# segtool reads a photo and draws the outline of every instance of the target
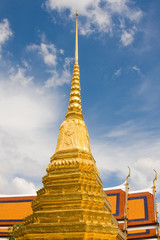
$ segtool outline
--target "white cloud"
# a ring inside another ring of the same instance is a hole
[[[28,67],[27,63],[26,62],[24,63],[27,68],[23,68],[19,67],[15,70],[13,67],[10,71],[10,75],[9,77],[12,82],[18,83],[25,86],[26,85],[30,84],[32,81],[34,77],[32,76],[26,76],[26,71]]]
[[[0,111],[2,115],[0,122],[0,126],[7,128],[11,127],[18,128],[29,128],[31,129],[40,127],[46,125],[50,122],[56,120],[57,118],[53,111],[56,111],[56,107],[51,107],[51,103],[49,103],[50,99],[50,93],[47,98],[47,91],[37,85],[32,84],[31,88],[23,85],[21,85],[17,82],[7,81],[9,82],[0,82]],[[54,98],[54,102],[56,99],[56,93]],[[52,114],[51,108],[53,112]],[[58,114],[58,110],[57,112],[56,114]],[[57,101],[58,103],[58,98]]]
[[[34,194],[32,195],[36,194],[36,189],[33,183],[32,182],[28,182],[24,179],[23,178],[15,177],[12,181],[11,183],[12,187],[13,190],[14,188],[13,194]]]
[[[61,52],[59,53],[63,55],[64,54],[64,50],[62,49],[58,50]]]
[[[120,125],[115,127],[114,129],[110,131],[106,134],[104,135],[105,137],[114,138],[122,137],[127,136],[127,138],[129,134],[132,134],[132,138],[134,135],[134,130],[136,133],[136,137],[138,136],[137,133],[138,128],[137,130],[137,128],[132,121],[127,121],[129,122],[126,122]]]
[[[141,69],[136,66],[133,66],[132,69],[137,72],[140,73],[141,71],[139,70]]]
[[[125,27],[125,22],[128,21],[130,22],[130,28],[139,22],[143,15],[141,10],[130,5],[130,1],[126,0],[94,0],[96,1],[90,0],[84,0],[80,1],[68,0],[63,1],[55,0],[46,0],[47,9],[52,10],[57,10],[60,14],[67,9],[70,11],[69,17],[73,18],[73,17],[77,8],[82,19],[79,22],[80,33],[84,35],[88,35],[95,31],[108,33],[111,34],[121,31],[123,32],[121,40],[124,46],[128,46],[133,40],[134,35],[132,31],[121,29],[122,25],[121,23],[123,22],[123,27]],[[64,14],[61,15],[64,17]],[[115,18],[117,19],[115,22]]]
[[[55,66],[57,63],[57,58],[56,54],[57,52],[56,48],[54,44],[50,44],[42,43],[39,45],[33,44],[27,47],[28,50],[34,50],[38,51],[38,54],[42,56],[44,63],[49,66]]]
[[[154,177],[154,173],[153,168],[160,172],[160,155],[159,150],[160,140],[159,136],[152,132],[148,132],[140,125],[136,123],[132,122],[127,122],[113,129],[102,136],[96,140],[91,139],[91,146],[93,155],[96,160],[98,168],[101,173],[105,187],[109,187],[107,182],[112,182],[111,178],[114,176],[120,178],[120,183],[124,181],[128,173],[128,165],[131,169],[131,173],[130,184],[131,182],[130,190],[144,189],[152,186],[152,182]],[[157,192],[160,193],[160,182],[157,182]]]
[[[121,68],[119,68],[119,70],[118,68],[114,74],[115,77],[117,77],[121,75]]]
[[[3,19],[2,23],[1,21],[0,24],[0,53],[1,51],[2,46],[13,34],[10,28],[9,23],[7,19]]]
[[[70,65],[70,63],[72,60],[72,58],[65,58],[65,61],[62,72],[60,73],[55,69],[49,72],[53,75],[45,82],[45,85],[47,88],[50,87],[62,86],[65,83],[69,83],[71,80],[71,74],[69,69]]]
[[[71,81],[70,64],[71,63],[73,59],[68,57],[64,58],[64,64],[61,64],[61,68],[59,71],[58,66],[58,58],[59,54],[64,54],[64,50],[62,49],[56,49],[55,45],[53,44],[40,43],[42,44],[38,45],[33,44],[27,47],[28,50],[37,50],[38,52],[41,56],[45,64],[49,67],[46,71],[51,75],[45,82],[44,85],[48,88],[52,87],[61,86],[66,83],[68,83]]]
[[[124,47],[128,46],[132,43],[134,39],[135,31],[136,30],[132,29],[128,31],[124,30],[123,31],[122,35],[121,36],[121,40],[122,44]]]
[[[14,81],[0,76],[0,110],[1,114],[0,123],[0,145],[1,153],[0,160],[1,164],[0,173],[0,179],[3,183],[0,189],[2,194],[28,193],[32,194],[35,189],[40,187],[41,183],[41,177],[45,175],[45,169],[49,163],[50,156],[54,153],[58,132],[57,122],[63,108],[63,101],[61,104],[62,95],[60,98],[58,91],[53,89],[51,90],[42,86],[38,83],[34,83],[26,85],[20,84],[19,81]]]
[[[142,15],[142,11],[138,9],[135,8],[135,10],[133,7],[129,7],[129,5],[130,1],[128,0],[106,0],[106,1],[108,5],[108,10],[109,8],[112,13],[113,13],[121,15],[119,16],[124,15],[124,17],[128,18],[130,21],[137,22],[141,19]]]

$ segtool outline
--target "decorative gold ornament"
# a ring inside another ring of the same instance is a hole
[[[128,167],[129,171],[129,172],[126,178],[126,184],[125,199],[125,204],[124,219],[124,228],[125,240],[127,239],[128,229],[127,231],[128,227],[128,197],[129,187],[129,183],[128,179],[130,176],[130,167]]]
[[[154,201],[154,205],[155,217],[157,225],[157,230],[156,228],[157,232],[157,239],[159,240],[159,228],[158,215],[157,204],[156,191],[156,187],[155,182],[157,179],[157,172],[154,168],[155,176],[153,182],[153,191]]]

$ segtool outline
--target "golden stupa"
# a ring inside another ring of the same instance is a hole
[[[75,54],[75,60],[68,111],[65,119],[60,128],[55,154],[51,158],[50,163],[47,168],[47,175],[43,177],[43,183],[44,187],[37,192],[37,198],[32,203],[33,214],[25,218],[23,227],[16,231],[16,239],[19,240],[71,240],[102,240],[119,239],[121,240],[125,238],[123,233],[118,227],[118,223],[111,213],[111,207],[103,190],[102,184],[96,164],[91,152],[89,137],[86,125],[83,120],[83,116],[81,106],[80,83],[79,77],[80,79],[78,60],[78,24],[77,22],[78,12],[76,12]]]

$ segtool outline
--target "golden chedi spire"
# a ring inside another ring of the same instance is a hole
[[[78,25],[77,20],[78,12],[76,12],[76,28],[75,51],[75,61],[72,80],[71,91],[68,110],[66,118],[60,127],[56,150],[54,155],[51,158],[50,163],[47,168],[47,173],[43,178],[43,188],[37,191],[37,197],[32,203],[33,214],[24,219],[24,226],[18,230],[16,232],[15,236],[17,240],[69,240],[73,239],[78,240],[124,240],[124,235],[118,227],[118,223],[115,218],[111,214],[111,207],[103,190],[102,184],[96,164],[91,152],[88,132],[84,122],[81,107],[80,90],[78,57]]]
[[[79,118],[83,119],[83,117],[81,105],[81,101],[80,86],[80,77],[78,61],[78,18],[78,11],[76,11],[76,23],[75,40],[75,62],[73,72],[72,81],[70,97],[68,109],[68,111],[66,115],[66,119],[67,118],[74,116],[77,118]]]
[[[81,109],[80,78],[80,74],[78,62],[78,11],[76,11],[76,21],[75,42],[75,60],[72,79],[70,97],[69,102],[68,111],[66,114],[66,119],[61,125],[55,153],[52,158],[52,160],[59,155],[61,157],[62,153],[66,155],[69,155],[69,151],[75,154],[81,154],[81,153],[85,154],[85,156],[90,158],[91,154],[91,152],[88,132],[87,128],[83,120],[82,107]]]

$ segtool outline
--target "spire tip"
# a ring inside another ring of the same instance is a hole
[[[78,10],[76,10],[76,17],[78,17]]]
[[[70,98],[69,102],[68,111],[66,114],[66,118],[70,117],[74,117],[78,118],[83,119],[83,117],[81,105],[80,85],[80,79],[79,81],[80,76],[79,72],[78,57],[78,10],[76,10],[76,21],[75,38],[75,60],[73,72],[71,88]]]
[[[155,184],[156,179],[157,181],[157,171],[154,169],[153,169],[155,173],[155,177],[153,181],[153,183],[154,189],[156,187]]]
[[[75,64],[78,64],[78,18],[77,20],[78,16],[78,10],[76,10],[76,24],[75,37]]]

